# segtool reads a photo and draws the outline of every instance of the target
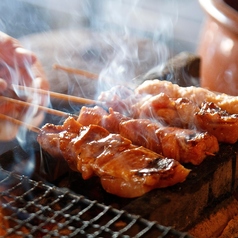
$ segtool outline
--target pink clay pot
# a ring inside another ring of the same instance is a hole
[[[234,0],[199,0],[200,4],[206,12],[206,20],[202,29],[198,53],[201,57],[201,86],[217,92],[222,92],[233,95],[238,95],[238,1]]]

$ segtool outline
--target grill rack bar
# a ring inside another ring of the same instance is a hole
[[[140,238],[144,237],[191,238],[187,233],[180,232],[170,227],[163,226],[155,222],[149,221],[139,216],[130,214],[125,211],[116,209],[110,206],[106,206],[95,201],[92,201],[83,196],[74,193],[68,189],[64,189],[49,185],[41,181],[36,181],[32,180],[26,176],[7,171],[0,166],[0,203],[4,214],[3,219],[12,225],[11,228],[6,228],[0,223],[0,229],[5,230],[5,237],[11,237],[14,235],[19,235],[19,237],[45,237],[49,238],[54,237],[107,237],[135,237]]]

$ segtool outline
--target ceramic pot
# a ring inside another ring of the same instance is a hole
[[[200,4],[206,12],[206,19],[201,33],[201,37],[199,43],[198,53],[201,57],[201,86],[217,92],[222,92],[233,95],[238,95],[238,1],[230,0],[199,0]]]

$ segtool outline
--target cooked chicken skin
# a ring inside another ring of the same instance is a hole
[[[238,97],[215,93],[203,88],[197,87],[181,87],[178,85],[167,81],[153,80],[147,80],[134,91],[134,96],[131,92],[128,97],[120,99],[119,96],[128,94],[117,93],[117,100],[115,103],[112,99],[109,104],[106,100],[104,105],[109,105],[116,111],[133,118],[142,119],[149,119],[157,122],[164,126],[170,126],[184,128],[201,131],[205,131],[217,138],[218,142],[235,143],[238,139],[238,132],[237,128],[238,122]],[[102,95],[107,94],[107,98],[109,98],[109,94],[114,92],[116,90],[112,90],[109,92],[103,92]],[[213,110],[208,106],[206,106],[206,111],[203,105],[213,105]],[[214,111],[214,106],[220,109],[218,110]],[[120,106],[118,106],[123,104],[123,111]],[[121,87],[120,90],[128,90]],[[116,109],[114,108],[115,104],[117,105]]]
[[[144,94],[149,95],[156,95],[162,92],[172,98],[187,98],[198,105],[200,105],[204,102],[210,102],[214,103],[222,109],[226,111],[231,114],[238,114],[238,96],[232,96],[222,93],[216,93],[204,88],[191,86],[189,87],[182,87],[176,84],[174,84],[168,81],[154,80],[147,80],[135,89],[135,95],[142,95]]]
[[[166,157],[172,158],[182,163],[191,163],[197,165],[201,163],[207,156],[216,153],[219,149],[219,145],[216,137],[211,135],[206,132],[200,132],[196,130],[184,129],[173,127],[165,127],[157,123],[147,119],[132,119],[110,109],[108,114],[104,109],[97,106],[93,108],[83,107],[80,112],[78,119],[80,123],[87,126],[91,124],[101,125],[112,133],[118,133],[132,141],[132,144],[141,145]]]
[[[155,95],[145,94],[128,94],[123,92],[129,90],[125,87],[116,87],[108,91],[102,92],[98,99],[108,108],[113,108],[113,110],[121,113],[132,118],[149,119],[157,120],[158,121],[165,126],[174,126],[186,128],[193,125],[194,119],[191,115],[200,110],[198,106],[187,98],[173,98],[162,92]],[[121,92],[116,92],[116,89],[121,90]]]
[[[70,116],[62,125],[45,124],[38,136],[38,141],[42,148],[54,156],[63,157],[68,163],[70,168],[81,173],[83,178],[87,179],[93,176],[98,176],[104,189],[108,192],[123,197],[138,197],[153,189],[171,186],[177,183],[183,182],[186,178],[190,171],[182,166],[181,164],[173,159],[166,158],[152,151],[141,146],[135,146],[127,139],[118,134],[113,134],[98,125],[83,126]]]
[[[203,103],[202,106],[201,110],[195,114],[195,123],[197,127],[208,132],[208,133],[212,134],[217,138],[219,142],[228,143],[232,144],[238,141],[238,114],[230,114],[223,110],[215,104],[213,103]]]

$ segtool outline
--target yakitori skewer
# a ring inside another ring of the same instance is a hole
[[[99,77],[99,75],[95,73],[90,72],[85,70],[78,69],[70,67],[62,66],[63,65],[54,64],[53,67],[55,69],[64,71],[71,74],[74,74],[86,77],[92,79],[98,79]]]
[[[61,117],[65,117],[71,116],[77,118],[78,116],[58,110],[54,109],[53,109],[39,105],[28,102],[15,99],[3,96],[0,96],[0,100],[20,105],[24,107],[37,107],[37,109],[41,110],[49,114],[55,115]]]
[[[51,155],[59,158],[63,157],[67,162],[70,168],[82,174],[83,179],[88,179],[93,176],[98,176],[104,189],[108,192],[118,196],[131,198],[140,196],[153,189],[171,186],[185,181],[191,171],[172,158],[168,158],[154,152],[141,146],[134,145],[127,139],[118,134],[112,134],[104,128],[97,125],[83,126],[71,117],[67,118],[63,125],[54,125],[48,123],[40,129],[0,113],[0,120],[4,120],[17,125],[24,126],[37,134],[37,140],[43,150],[47,151]],[[97,153],[103,149],[106,153]],[[77,156],[76,154],[79,149],[80,152]],[[93,169],[82,169],[87,167]],[[97,166],[98,162],[102,167]],[[91,159],[87,159],[88,155]]]

